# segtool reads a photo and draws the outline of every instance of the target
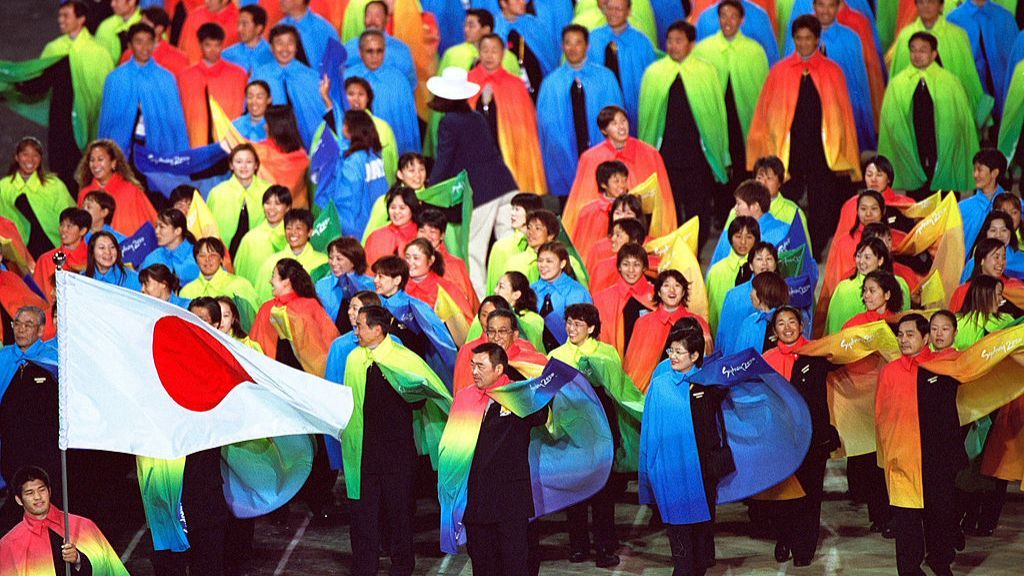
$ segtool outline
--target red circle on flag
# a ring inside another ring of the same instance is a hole
[[[181,318],[168,316],[160,319],[155,324],[153,334],[153,360],[160,381],[167,393],[177,404],[191,411],[204,412],[214,408],[238,385],[253,380],[229,350],[201,327]]]

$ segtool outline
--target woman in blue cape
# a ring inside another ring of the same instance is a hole
[[[654,378],[647,393],[642,421],[639,462],[639,500],[641,504],[656,504],[667,529],[676,574],[704,574],[707,568],[714,564],[714,520],[719,476],[713,472],[726,470],[732,459],[721,459],[715,466],[709,466],[712,455],[722,456],[721,403],[725,393],[720,388],[703,386],[690,381],[703,362],[705,344],[702,332],[676,330],[669,335],[667,351],[672,370]]]
[[[539,313],[545,320],[544,341],[546,349],[553,350],[566,342],[568,336],[565,328],[564,311],[570,305],[580,303],[592,304],[593,300],[589,292],[576,280],[567,249],[561,242],[555,241],[543,244],[538,249],[537,265],[540,278],[531,285],[540,303]]]
[[[155,228],[158,247],[143,260],[141,266],[142,270],[154,264],[164,264],[177,276],[183,286],[199,277],[200,271],[194,257],[193,250],[195,238],[188,230],[186,216],[176,208],[168,208],[159,213]]]
[[[327,247],[327,251],[331,273],[317,282],[315,286],[317,294],[325,310],[341,334],[345,334],[351,330],[353,325],[350,321],[349,309],[352,298],[361,291],[372,291],[374,287],[373,279],[366,275],[367,267],[366,254],[361,244],[355,238],[343,236],[330,242]]]
[[[737,334],[728,347],[720,343],[719,348],[727,355],[736,353],[751,348],[759,353],[775,346],[776,341],[770,328],[769,321],[775,310],[779,307],[789,303],[789,286],[778,272],[765,272],[753,277],[750,298],[755,311],[742,320],[738,327],[732,327]]]
[[[735,329],[744,319],[755,311],[753,304],[750,297],[753,277],[763,272],[776,272],[778,264],[778,252],[774,245],[763,241],[756,244],[747,255],[747,261],[737,275],[737,285],[727,292],[722,307],[719,325],[715,340],[719,348],[730,348],[737,335]]]
[[[141,291],[137,273],[124,265],[121,250],[116,238],[112,233],[105,231],[100,231],[93,234],[88,244],[88,256],[87,265],[83,274],[100,281],[136,291]]]

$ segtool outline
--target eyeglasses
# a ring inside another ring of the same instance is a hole
[[[566,329],[570,328],[584,330],[590,327],[586,322],[575,320],[570,320],[565,322]]]
[[[21,328],[30,329],[39,328],[40,324],[32,322],[12,321],[11,323],[11,327],[16,330]]]
[[[665,351],[668,357],[673,358],[678,358],[687,356],[689,353],[687,350],[673,348],[669,347]]]
[[[486,335],[491,336],[497,336],[495,335],[503,336],[507,336],[513,333],[513,330],[505,328],[506,329],[488,329],[485,331]]]

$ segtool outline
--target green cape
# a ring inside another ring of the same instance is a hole
[[[248,229],[252,230],[266,220],[262,201],[263,195],[271,184],[255,175],[248,189],[244,187],[234,175],[230,178],[210,190],[207,200],[207,204],[216,221],[221,238],[226,246],[230,247],[238,227],[239,218],[243,204],[248,208]]]
[[[834,292],[828,306],[826,325],[826,335],[835,334],[842,330],[844,324],[857,315],[866,311],[861,296],[862,287],[865,277],[858,273],[853,279],[846,279],[839,283]],[[906,282],[902,277],[896,276],[897,281],[903,293],[902,310],[909,310],[911,306],[909,288]]]
[[[640,441],[640,429],[644,404],[644,397],[623,369],[621,360],[615,348],[605,343],[590,338],[579,347],[569,342],[550,352],[549,357],[559,360],[578,368],[595,388],[603,388],[609,397],[614,400],[620,438],[620,442],[615,454],[613,470],[617,472],[636,472],[638,468]]]
[[[0,181],[0,215],[12,220],[20,233],[24,242],[28,244],[30,232],[30,223],[15,206],[15,202],[24,193],[46,236],[50,239],[54,247],[61,245],[59,230],[59,215],[64,209],[76,206],[65,185],[55,174],[49,174],[45,184],[41,183],[36,172],[26,182],[22,182],[20,175],[5,176]]]
[[[209,281],[202,274],[196,279],[182,287],[179,294],[182,298],[193,299],[203,296],[213,297],[228,296],[232,298],[239,310],[239,317],[243,330],[248,333],[260,305],[256,291],[250,282],[243,277],[229,273],[222,269],[217,271]]]
[[[771,200],[769,213],[779,220],[790,225],[798,213],[800,215],[808,245],[810,245],[810,236],[807,224],[807,217],[799,206],[795,202],[784,197],[781,193],[775,198]],[[727,231],[729,226],[735,217],[735,208],[729,210],[729,214],[723,228]]]
[[[687,58],[680,63],[667,56],[650,65],[645,72],[642,80],[639,104],[639,138],[656,148],[660,148],[665,127],[669,90],[677,75],[682,74],[688,100],[700,133],[702,148],[718,183],[725,183],[728,179],[726,168],[731,164],[729,153],[726,110],[724,103],[724,87],[718,80],[718,75],[714,67],[697,58]]]
[[[935,129],[938,153],[938,160],[931,185],[933,190],[949,189],[956,190],[973,190],[973,157],[979,148],[977,132],[971,118],[968,98],[956,76],[935,62],[923,71],[911,66],[894,76],[886,92],[881,111],[878,152],[891,160],[896,171],[892,188],[911,190],[920,188],[926,181],[926,175],[920,164],[913,121],[913,96],[920,80],[924,78],[934,105]]]
[[[119,62],[123,52],[119,35],[126,32],[134,24],[141,22],[141,8],[135,11],[127,21],[116,15],[111,15],[100,23],[97,29],[95,39],[107,52],[109,58],[114,65]]]
[[[942,62],[942,67],[960,80],[969,102],[969,106],[977,128],[983,128],[988,121],[994,105],[993,97],[985,94],[976,67],[971,44],[966,32],[958,26],[949,22],[941,14],[931,30],[926,29],[919,17],[905,27],[900,33],[893,47],[893,59],[889,70],[890,78],[890,87],[900,72],[911,67],[909,52],[909,39],[915,32],[927,32],[938,38],[938,52]],[[964,188],[958,188],[962,190],[970,189],[973,183]],[[968,167],[972,166],[971,158],[968,158]]]
[[[366,371],[375,362],[389,383],[399,395],[409,403],[427,401],[414,415],[418,444],[422,453],[428,454],[436,470],[438,447],[452,401],[452,397],[445,385],[429,367],[424,360],[403,346],[386,337],[374,351],[364,347],[358,347],[350,353],[346,361],[344,383],[353,390],[354,409],[350,420],[341,436],[344,470],[348,498],[356,500],[360,499],[363,434],[363,404],[365,396]]]
[[[957,314],[958,321],[956,334],[953,345],[956,350],[964,350],[975,344],[985,336],[991,333],[1005,328],[1014,323],[1014,318],[1007,314],[998,313],[986,317],[976,314]]]
[[[726,295],[730,289],[736,286],[736,277],[740,268],[746,261],[746,257],[738,255],[735,251],[730,249],[729,255],[713,265],[708,272],[706,280],[708,303],[708,320],[712,335],[718,332],[718,323]]]
[[[487,294],[493,294],[497,284],[504,273],[509,270],[508,263],[514,256],[527,250],[528,245],[525,233],[517,229],[513,233],[498,240],[493,245],[488,259],[487,274]]]
[[[238,253],[232,256],[236,274],[248,280],[258,291],[260,288],[260,272],[263,265],[271,256],[287,247],[283,222],[274,227],[265,221],[246,233],[239,246]]]
[[[738,115],[745,137],[748,132],[753,114],[762,88],[769,72],[769,64],[763,48],[755,41],[738,32],[732,41],[727,40],[721,31],[698,43],[692,54],[712,65],[717,71],[722,93],[726,91],[727,83],[731,83]]]
[[[271,280],[275,266],[282,259],[289,258],[297,260],[310,275],[314,284],[330,272],[328,256],[323,253],[315,250],[311,243],[307,243],[302,252],[296,255],[286,243],[285,248],[271,255],[263,262],[259,272],[257,282],[251,284],[256,288],[259,303],[263,303],[273,298]],[[239,253],[243,252],[240,247]]]
[[[1020,141],[1022,127],[1024,127],[1024,60],[1016,65],[1011,77],[1011,81],[1008,87],[1006,102],[1004,107],[1002,121],[998,137],[998,148],[1009,159],[1014,158]]]

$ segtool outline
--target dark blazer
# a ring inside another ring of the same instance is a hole
[[[793,367],[791,377],[791,383],[806,401],[810,412],[812,428],[811,450],[828,453],[841,446],[837,430],[831,425],[827,394],[827,384],[826,379],[829,371],[836,368],[823,358],[804,356],[798,356]]]
[[[484,524],[529,519],[535,515],[529,459],[529,449],[532,427],[546,423],[548,408],[543,409],[524,419],[508,412],[501,414],[502,406],[494,401],[489,406],[484,416],[476,445],[468,481],[467,507],[464,516],[464,523]]]
[[[462,170],[466,169],[473,191],[474,206],[479,206],[510,192],[518,190],[518,186],[507,166],[489,131],[486,119],[476,111],[462,112],[448,112],[439,124],[436,162],[432,170],[428,184],[432,185],[455,176]]]

